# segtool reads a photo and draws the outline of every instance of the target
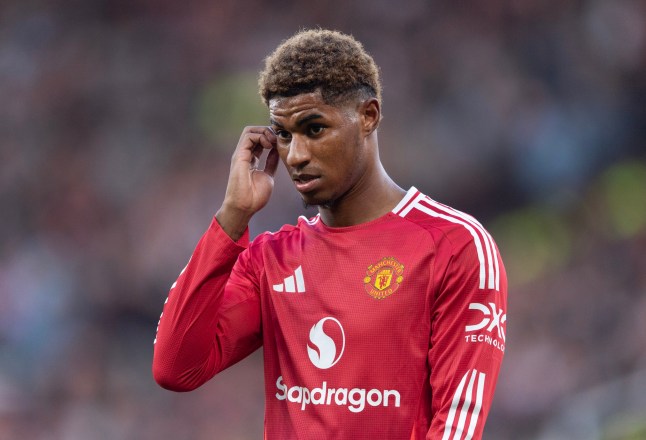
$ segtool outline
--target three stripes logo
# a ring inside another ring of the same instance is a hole
[[[273,285],[273,290],[277,292],[296,293],[306,293],[302,269],[299,265],[295,270],[293,275],[291,275],[285,278],[284,279],[283,283]]]
[[[486,374],[474,369],[468,371],[461,380],[454,394],[446,422],[442,440],[456,439],[472,440],[482,408]]]

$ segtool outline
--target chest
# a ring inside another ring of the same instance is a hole
[[[429,312],[435,287],[434,282],[437,260],[432,244],[416,235],[389,232],[357,234],[349,237],[321,237],[304,235],[267,250],[264,256],[264,272],[261,282],[264,319],[280,323],[280,327],[290,333],[307,334],[319,323],[322,330],[331,327],[340,327],[348,339],[358,338],[366,342],[372,335],[375,339],[410,335],[410,328],[425,328],[429,320]]]

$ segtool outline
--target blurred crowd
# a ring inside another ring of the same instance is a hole
[[[357,37],[380,65],[384,84],[384,118],[380,131],[381,156],[388,171],[403,187],[414,185],[435,199],[477,216],[498,240],[510,281],[506,357],[485,436],[488,440],[521,439],[646,439],[646,160],[646,0],[543,0],[455,2],[361,0],[320,2],[242,0],[172,2],[168,0],[2,0],[0,4],[0,439],[259,439],[263,432],[263,382],[261,353],[255,354],[193,393],[177,394],[159,389],[150,374],[155,329],[167,292],[219,205],[224,193],[231,153],[243,126],[265,124],[268,117],[256,92],[256,75],[266,55],[282,40],[303,27],[319,26],[341,30]],[[305,210],[283,171],[269,205],[252,220],[251,235],[292,222]]]

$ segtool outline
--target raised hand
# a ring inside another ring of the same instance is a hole
[[[269,199],[274,186],[274,175],[278,165],[279,157],[276,148],[276,136],[268,126],[249,126],[244,129],[232,157],[229,177],[224,201],[220,209],[216,214],[216,218],[223,229],[235,242],[241,237],[251,218],[254,214],[265,206]],[[264,169],[259,169],[260,156],[265,149],[269,150]]]

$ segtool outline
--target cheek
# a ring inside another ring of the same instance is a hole
[[[288,148],[286,147],[277,146],[276,149],[278,153],[280,159],[284,165],[288,154]]]
[[[339,180],[349,182],[354,180],[357,174],[362,174],[364,159],[360,146],[353,137],[348,137],[341,145],[335,156],[332,159],[332,167],[333,171]]]
[[[352,130],[344,135],[343,144],[343,148],[340,153],[340,157],[343,157],[345,163],[353,168],[363,160],[364,152],[362,146],[360,134],[356,131]]]
[[[358,133],[351,129],[353,127],[348,127],[347,129],[340,133],[331,140],[335,146],[330,151],[334,157],[332,158],[338,167],[341,167],[345,165],[351,165],[360,155],[360,146]]]

